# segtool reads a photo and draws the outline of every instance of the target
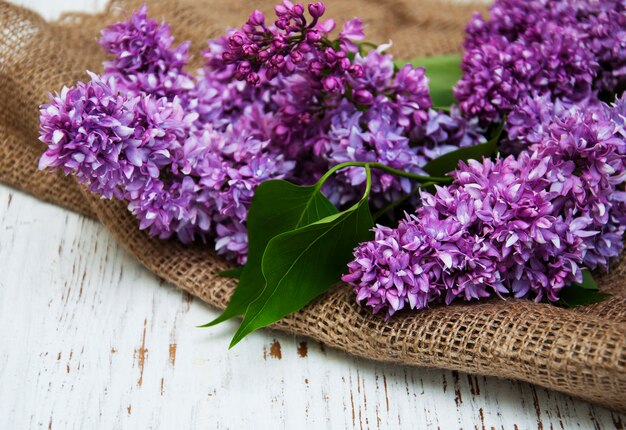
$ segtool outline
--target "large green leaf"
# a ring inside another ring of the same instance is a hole
[[[597,284],[590,271],[588,270],[584,270],[582,271],[583,275],[583,282],[580,284],[576,283],[575,285],[579,286],[582,288],[589,290],[598,290],[598,288]]]
[[[504,125],[503,121],[497,128],[492,138],[485,143],[473,146],[460,148],[445,154],[431,161],[424,166],[423,170],[432,176],[443,176],[457,168],[460,160],[465,162],[470,159],[480,160],[484,157],[491,157],[497,152],[498,144]]]
[[[218,273],[218,275],[222,277],[229,278],[239,279],[244,269],[244,266],[240,266],[232,269],[224,270]]]
[[[432,56],[406,61],[397,60],[395,64],[398,69],[408,63],[416,67],[424,67],[426,70],[426,74],[429,79],[429,85],[433,106],[437,108],[447,108],[456,102],[453,91],[454,87],[462,75],[460,54],[449,54],[451,55]]]
[[[357,204],[343,212],[329,216],[312,224],[281,234],[270,241],[263,257],[262,270],[267,283],[261,294],[248,307],[241,325],[233,338],[230,347],[234,346],[249,333],[273,323],[287,315],[300,309],[339,280],[341,275],[351,258],[354,247],[359,243],[371,239],[373,222],[366,197]]]
[[[598,291],[597,285],[590,271],[585,269],[583,272],[583,283],[575,283],[562,289],[559,293],[559,300],[557,304],[568,308],[587,305],[599,302],[603,300],[609,296],[609,294]]]
[[[312,223],[330,215],[337,213],[337,209],[321,192],[318,186],[298,186],[283,180],[271,180],[263,183],[256,189],[247,218],[247,225],[249,244],[247,262],[239,275],[240,279],[237,287],[231,298],[227,307],[220,316],[202,327],[212,326],[236,316],[243,315],[250,303],[259,295],[265,283],[261,267],[263,254],[267,245],[272,238],[280,234]]]
[[[610,294],[601,292],[596,290],[587,289],[577,284],[573,284],[562,289],[559,293],[559,300],[557,304],[568,308],[588,305],[602,301],[611,295]]]

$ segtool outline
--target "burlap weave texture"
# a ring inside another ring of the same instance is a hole
[[[461,304],[398,315],[387,322],[356,305],[352,291],[344,286],[337,287],[302,310],[274,325],[279,329],[312,337],[326,344],[367,358],[411,365],[430,366],[522,380],[567,393],[621,411],[626,411],[626,263],[616,262],[609,275],[599,278],[600,289],[614,293],[610,299],[595,305],[570,310],[521,300],[492,300],[479,304]],[[0,1],[0,180],[45,200],[100,220],[124,247],[153,272],[212,305],[224,308],[234,288],[234,282],[216,275],[229,265],[214,254],[208,246],[184,246],[176,242],[151,239],[138,229],[138,223],[121,202],[104,200],[83,190],[72,178],[37,170],[37,161],[44,148],[37,140],[38,106],[46,100],[46,93],[88,78],[84,70],[100,71],[104,55],[96,42],[98,31],[108,23],[127,17],[140,3],[114,2],[100,15],[67,15],[57,22],[47,22],[32,12]],[[335,0],[326,2],[328,13],[338,21],[360,15],[367,24],[368,39],[380,43],[393,39],[393,54],[403,58],[459,51],[465,24],[472,11],[484,7],[451,5],[432,0]],[[241,24],[253,7],[269,11],[274,1],[165,0],[148,2],[149,15],[170,22],[177,41],[192,40],[192,68],[200,63],[199,50],[204,47],[207,39],[221,34],[226,27]]]

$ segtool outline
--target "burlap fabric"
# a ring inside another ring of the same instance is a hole
[[[461,304],[402,314],[387,322],[356,305],[352,291],[345,286],[337,287],[298,313],[290,316],[275,325],[278,329],[311,337],[329,345],[363,357],[408,365],[429,366],[522,380],[567,393],[621,411],[626,411],[626,297],[624,283],[626,263],[615,263],[610,275],[600,278],[600,289],[613,292],[612,298],[599,304],[572,310],[517,300],[494,300],[479,304]],[[151,239],[139,231],[137,222],[127,211],[123,203],[102,200],[83,190],[70,178],[37,170],[37,162],[44,146],[37,141],[38,105],[46,100],[46,93],[87,78],[85,69],[100,71],[103,54],[96,42],[98,31],[108,23],[121,19],[138,6],[129,2],[114,3],[101,15],[67,15],[57,22],[48,23],[32,12],[0,1],[0,180],[45,200],[100,220],[124,247],[154,273],[216,307],[224,308],[236,283],[215,274],[229,266],[206,246],[186,247],[176,242]],[[406,58],[459,51],[464,26],[472,11],[484,7],[451,5],[432,0],[336,0],[327,2],[329,14],[338,20],[359,16],[367,23],[369,39],[379,43],[394,39],[393,54]],[[149,2],[149,14],[169,22],[178,41],[191,40],[193,53],[204,47],[207,39],[221,34],[226,27],[241,24],[254,7],[269,11],[274,1],[165,0]],[[196,53],[192,66],[198,66],[200,59]]]

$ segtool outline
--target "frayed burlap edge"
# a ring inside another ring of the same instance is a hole
[[[387,322],[356,305],[352,290],[340,285],[299,312],[284,319],[274,326],[278,329],[311,337],[326,344],[366,358],[403,364],[435,367],[522,380],[563,392],[621,411],[626,411],[626,323],[624,277],[626,265],[619,262],[599,282],[602,289],[613,293],[612,298],[596,305],[571,310],[519,300],[493,300],[478,304],[463,304],[401,314]],[[234,288],[235,282],[217,276],[218,272],[230,266],[205,246],[184,246],[174,241],[161,241],[147,237],[122,202],[103,200],[84,190],[70,177],[37,171],[37,163],[44,146],[37,142],[38,105],[44,101],[47,92],[86,78],[84,70],[100,70],[103,55],[95,41],[98,29],[127,15],[137,4],[113,3],[100,15],[66,15],[58,22],[48,23],[32,12],[0,2],[0,116],[0,180],[45,200],[100,220],[124,247],[154,273],[212,305],[223,309]],[[462,30],[474,6],[459,6],[424,0],[380,1],[335,0],[327,3],[330,14],[341,19],[361,16],[368,25],[369,38],[379,43],[393,38],[395,55],[405,58],[458,51],[463,35]],[[148,3],[150,14],[170,22],[178,40],[192,40],[194,53],[203,47],[206,40],[221,33],[225,26],[241,23],[250,9],[257,7],[267,11],[273,2],[260,1],[236,3],[207,0]],[[198,65],[198,54],[192,63]]]

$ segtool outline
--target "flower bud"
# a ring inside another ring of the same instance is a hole
[[[364,70],[362,66],[360,65],[355,65],[357,64],[350,66],[349,71],[350,75],[354,78],[360,78],[364,76]]]
[[[245,42],[247,38],[242,32],[238,31],[234,33],[229,37],[229,43],[231,47],[233,47],[237,48],[242,46]]]
[[[275,127],[274,132],[277,137],[283,139],[288,136],[289,130],[289,128],[282,124],[279,124],[279,125]]]
[[[260,79],[257,73],[253,72],[251,72],[247,75],[246,80],[250,85],[255,86],[259,84]]]
[[[304,56],[301,51],[296,50],[292,52],[291,51],[290,57],[293,62],[293,63],[297,64],[303,61],[304,57]]]
[[[263,26],[265,21],[265,17],[263,13],[259,10],[254,10],[250,16],[248,20],[248,23],[254,26]]]
[[[293,5],[292,10],[291,8],[291,13],[293,17],[299,17],[303,16],[304,12],[304,8],[303,5],[298,3],[298,4]]]
[[[258,45],[253,43],[254,44],[245,44],[242,48],[243,51],[246,56],[253,56],[257,54],[259,48]]]
[[[244,76],[251,72],[251,64],[247,61],[243,61],[237,65],[237,73],[243,76]]]
[[[324,59],[327,63],[332,64],[336,61],[337,57],[336,52],[333,48],[328,48],[323,52]]]
[[[358,90],[353,92],[353,100],[358,104],[366,106],[370,106],[373,104],[374,98],[371,92],[363,89],[362,90]]]
[[[285,63],[285,58],[283,55],[277,54],[271,58],[270,63],[274,66],[278,68],[282,68]]]
[[[289,11],[288,10],[283,4],[279,4],[274,7],[275,12],[278,17],[281,18],[288,14]]]
[[[280,17],[279,19],[275,21],[275,26],[280,29],[282,30],[286,30],[289,26],[289,18],[284,17]]]
[[[309,62],[308,71],[314,76],[320,76],[322,72],[324,69],[324,67],[322,63],[316,60]]]
[[[306,37],[307,41],[311,43],[315,43],[319,42],[322,38],[322,35],[317,30],[313,29],[312,29],[307,32]]]
[[[325,91],[329,93],[334,94],[339,93],[343,89],[343,85],[341,81],[338,77],[334,76],[328,76],[323,79],[322,84]]]
[[[257,57],[260,62],[263,63],[267,62],[271,56],[271,53],[267,50],[261,50],[260,52],[259,50]]]
[[[308,5],[308,10],[310,14],[313,18],[318,18],[322,16],[324,14],[325,10],[325,5],[321,2],[315,2]]]

